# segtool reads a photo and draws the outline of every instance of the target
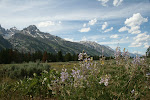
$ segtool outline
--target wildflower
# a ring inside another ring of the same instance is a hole
[[[35,72],[33,75],[34,77],[38,75],[36,74]]]
[[[109,81],[108,83],[109,79],[109,78],[106,74],[105,77],[101,78],[101,79],[99,83],[100,84],[104,83],[105,86],[108,86]]]
[[[129,50],[125,51],[125,47],[122,54],[123,59],[126,61],[129,59],[130,55],[128,51]]]
[[[106,86],[108,86],[108,81],[105,81],[104,84]]]
[[[146,77],[149,77],[150,75],[150,73],[148,73],[147,72]]]
[[[81,71],[75,68],[76,69],[71,71],[73,72],[71,74],[74,79],[74,83],[73,81],[74,85],[74,87],[82,86],[82,82],[81,79],[84,79],[83,75],[80,75],[80,73]]]
[[[120,47],[117,47],[116,50],[115,54],[114,54],[116,61],[117,64],[121,64],[120,63],[121,52]]]
[[[83,49],[83,52],[78,55],[78,60],[85,60],[83,59],[88,58],[86,52],[85,54]]]
[[[99,83],[100,84],[104,83],[104,79],[102,77]]]
[[[62,69],[62,72],[59,74],[61,74],[61,78],[60,76],[62,82],[64,82],[67,78],[68,80],[69,75],[67,71],[66,73],[67,69]]]
[[[83,60],[87,63],[88,60],[87,59]]]
[[[108,80],[110,79],[105,78],[101,78],[100,82],[98,83],[100,84],[104,83],[105,86],[108,86]]]
[[[48,80],[46,79],[48,78],[44,78],[44,81]]]
[[[104,61],[102,59],[101,64],[102,65],[104,65]]]
[[[135,92],[134,88],[131,92],[133,94]]]
[[[42,82],[43,85],[47,79],[48,78],[44,78]]]
[[[132,64],[135,65],[140,65],[141,63],[141,59],[136,55],[137,56],[133,58]]]
[[[82,75],[80,75],[80,70],[75,71],[77,70],[72,70],[72,71],[71,75],[76,79],[80,79],[84,76]]]
[[[83,56],[81,52],[78,56],[78,60],[83,60]]]
[[[92,62],[93,61],[93,57],[91,57],[90,61]]]

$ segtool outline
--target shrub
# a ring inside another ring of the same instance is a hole
[[[49,66],[51,65],[45,64],[41,64],[37,62],[38,63],[29,62],[31,63],[17,64],[13,64],[4,66],[1,68],[1,72],[3,72],[3,74],[1,74],[1,78],[2,77],[6,76],[4,77],[9,77],[13,79],[18,79],[22,78],[21,79],[25,77],[33,77],[33,73],[36,73],[38,76],[42,74],[40,73],[45,70],[48,71],[49,71],[51,67]]]

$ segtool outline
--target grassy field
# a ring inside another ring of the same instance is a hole
[[[97,100],[125,99],[129,99],[133,100],[137,99],[148,100],[150,97],[150,77],[145,75],[150,71],[150,59],[146,59],[143,64],[139,65],[132,65],[132,59],[128,59],[128,63],[124,61],[118,65],[115,60],[105,60],[102,64],[102,61],[88,61],[66,62],[60,62],[42,63],[38,62],[34,63],[30,62],[31,63],[15,64],[5,64],[0,65],[1,76],[0,79],[0,99],[5,100],[11,99],[14,100],[32,99],[36,100],[47,99],[58,99],[63,100],[61,99],[68,100],[68,99],[75,100],[80,100],[78,99],[87,100],[94,100],[99,99]]]

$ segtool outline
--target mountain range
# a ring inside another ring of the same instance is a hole
[[[77,54],[83,51],[83,50],[87,52],[87,54],[91,55],[92,56],[96,55],[98,56],[102,55],[102,50],[105,51],[103,52],[104,56],[113,56],[114,54],[114,50],[111,48],[107,46],[101,45],[95,42],[89,41],[74,42],[68,41],[57,36],[51,35],[50,33],[42,32],[34,25],[31,25],[21,30],[19,30],[15,27],[9,28],[11,29],[6,29],[0,26],[0,50],[5,48],[9,48],[16,49],[21,52],[30,52],[41,51],[45,51],[53,53],[57,53],[58,51],[62,51],[63,54],[69,53],[73,54]],[[133,53],[132,56],[135,56]]]

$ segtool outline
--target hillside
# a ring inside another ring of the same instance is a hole
[[[90,41],[86,41],[76,42],[67,41],[57,36],[52,35],[49,33],[41,32],[35,25],[31,25],[21,30],[19,30],[15,27],[8,29],[2,28],[0,25],[0,49],[7,48],[11,48],[16,49],[21,52],[29,52],[42,51],[46,51],[52,53],[57,53],[58,51],[62,51],[63,54],[69,53],[73,54],[77,54],[81,52],[82,52],[82,50],[86,51],[89,55],[93,56],[95,55],[99,56],[102,55],[102,49],[104,50],[103,54],[105,55],[103,56],[113,56],[114,54],[114,50],[108,46],[101,45],[95,42]]]

